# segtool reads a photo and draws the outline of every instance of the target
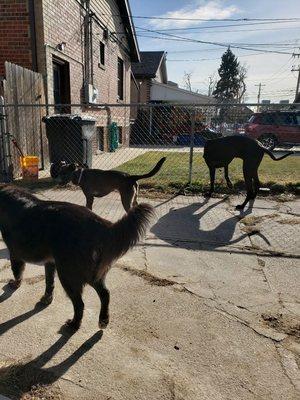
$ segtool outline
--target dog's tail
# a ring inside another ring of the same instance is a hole
[[[293,154],[295,153],[292,151],[287,153],[280,157],[276,158],[273,153],[269,150],[265,148],[263,148],[264,152],[270,156],[274,161],[278,161],[283,159]]]
[[[108,261],[111,262],[117,259],[126,253],[131,248],[136,245],[139,240],[146,234],[146,230],[150,223],[150,221],[154,214],[154,210],[152,206],[148,204],[142,203],[128,210],[128,213],[115,223],[109,227],[109,234],[107,237],[107,245],[104,251],[107,255]]]
[[[155,166],[151,171],[145,174],[141,175],[131,175],[130,178],[131,179],[135,181],[142,179],[149,178],[153,176],[158,173],[166,159],[166,157],[164,157],[160,159]]]

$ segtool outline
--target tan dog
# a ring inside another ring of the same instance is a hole
[[[166,157],[162,157],[150,172],[142,175],[130,175],[124,172],[110,170],[90,169],[79,168],[74,164],[62,165],[59,172],[58,177],[60,184],[67,184],[69,181],[76,185],[80,186],[86,198],[86,207],[92,210],[93,202],[95,197],[103,197],[116,190],[119,191],[124,209],[127,213],[130,208],[137,205],[138,187],[137,180],[149,178],[158,173],[166,159]]]

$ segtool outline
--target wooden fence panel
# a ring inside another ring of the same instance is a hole
[[[40,168],[44,169],[48,167],[49,163],[48,144],[45,132],[45,127],[42,118],[46,113],[45,107],[37,106],[40,104],[45,104],[44,84],[42,75],[14,64],[5,62],[5,70],[6,80],[4,86],[4,95],[6,104],[14,104],[7,109],[7,119],[9,132],[14,136],[24,155],[35,155],[39,157],[40,161]],[[14,176],[17,177],[21,174],[19,159],[19,154],[16,149],[12,146],[12,152],[14,168]]]

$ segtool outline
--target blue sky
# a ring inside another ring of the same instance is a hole
[[[300,21],[292,22],[266,24],[261,22],[246,26],[254,22],[232,22],[216,21],[218,22],[133,19],[137,28],[139,45],[141,50],[164,50],[168,52],[167,63],[169,79],[177,82],[182,87],[184,72],[192,73],[192,85],[202,93],[207,93],[209,76],[216,75],[224,48],[212,45],[164,39],[163,35],[140,30],[140,28],[154,30],[169,29],[196,28],[192,30],[162,31],[166,33],[186,38],[234,45],[236,43],[257,49],[275,50],[289,54],[263,54],[257,51],[232,49],[242,64],[246,64],[248,68],[248,76],[246,81],[248,90],[247,101],[256,101],[257,95],[257,84],[264,83],[262,98],[277,101],[284,99],[293,100],[297,77],[297,72],[291,72],[292,66],[300,64],[300,59],[295,59],[290,55],[294,52],[300,52]],[[189,0],[130,0],[133,16],[157,16],[162,17],[218,19],[223,18],[289,18],[300,17],[300,0]],[[224,27],[224,25],[236,25],[242,25],[234,27]],[[141,36],[153,36],[161,38],[154,38]]]

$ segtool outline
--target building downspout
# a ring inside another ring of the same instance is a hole
[[[32,56],[32,69],[37,72],[37,53],[36,34],[36,28],[35,17],[34,0],[29,0],[29,11],[30,31],[31,48]]]
[[[93,20],[91,17],[89,20],[89,31],[90,49],[90,82],[93,86],[94,82],[94,72],[93,55]]]
[[[89,103],[89,87],[91,74],[90,67],[90,55],[91,51],[90,44],[90,0],[86,0],[85,5],[86,5],[85,9],[86,13],[84,19],[84,83],[83,81],[84,86],[85,100],[84,98],[85,103]]]

